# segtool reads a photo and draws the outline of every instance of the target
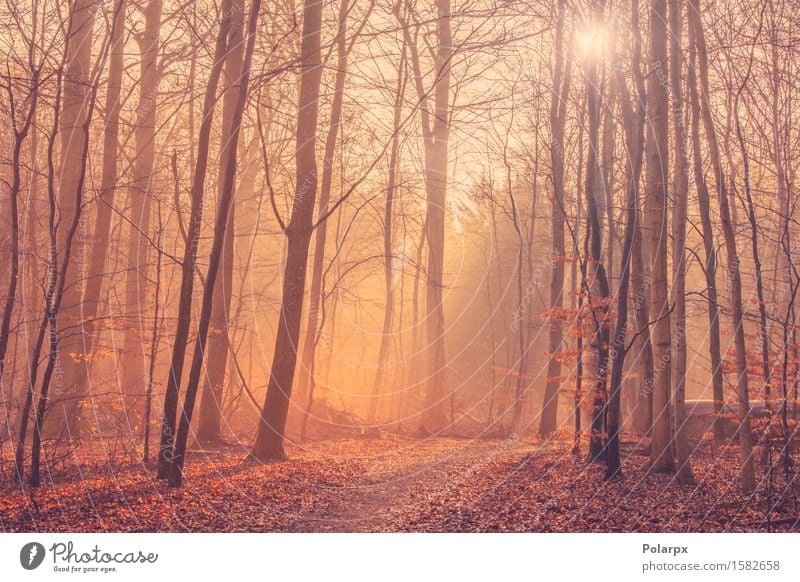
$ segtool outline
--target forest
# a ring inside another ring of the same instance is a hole
[[[800,16],[791,0],[1,0],[0,5],[0,423],[0,531],[236,531],[627,532],[800,531],[799,407],[800,225],[794,186],[800,150]]]

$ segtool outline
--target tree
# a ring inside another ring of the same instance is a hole
[[[70,376],[66,383],[77,388],[71,400],[67,402],[64,409],[63,428],[68,428],[69,434],[78,436],[81,431],[81,402],[88,390],[88,385],[91,381],[90,370],[93,352],[102,326],[96,324],[103,307],[101,297],[107,257],[111,242],[110,234],[117,189],[120,127],[121,99],[125,34],[126,2],[115,12],[109,48],[110,52],[105,103],[101,180],[93,235],[83,299],[80,337],[81,351],[75,356],[79,361],[76,365],[68,367],[66,371]]]
[[[668,192],[669,144],[667,34],[667,0],[650,0],[650,73],[648,77],[647,97],[648,112],[646,192],[645,197],[646,225],[649,230],[652,317],[656,318],[653,327],[653,356],[657,366],[654,370],[653,399],[653,422],[651,452],[651,463],[656,472],[674,471],[675,466],[671,443],[671,371],[669,362],[672,357],[671,342],[670,308],[668,298],[667,266],[668,236],[667,204]]]
[[[600,215],[597,192],[602,188],[601,176],[601,165],[598,160],[601,101],[598,79],[598,60],[596,55],[587,54],[585,58],[584,71],[587,105],[588,129],[588,140],[586,158],[585,188],[587,205],[587,230],[589,257],[592,267],[592,276],[585,291],[589,298],[589,306],[596,331],[593,340],[597,356],[597,372],[592,400],[592,415],[589,452],[588,460],[593,462],[603,460],[605,453],[605,412],[607,404],[607,377],[609,365],[609,285],[602,257],[602,236]],[[604,4],[601,0],[592,3],[590,29],[600,27],[603,20]]]
[[[688,9],[688,37],[690,53],[690,62],[687,74],[687,81],[690,97],[691,117],[692,164],[695,187],[697,192],[699,210],[702,226],[702,234],[705,257],[704,272],[706,283],[707,307],[709,322],[709,352],[711,364],[712,384],[712,391],[715,413],[718,418],[721,412],[724,398],[723,386],[724,382],[721,353],[719,306],[716,279],[716,252],[708,188],[703,171],[702,148],[700,129],[701,116],[696,67],[697,57],[696,27],[693,22],[694,15],[699,8],[695,3],[690,3]],[[714,424],[714,430],[717,440],[722,440],[722,423],[718,420]]]
[[[424,430],[435,432],[442,429],[446,421],[443,407],[446,371],[444,306],[443,301],[443,284],[446,197],[448,176],[448,146],[450,131],[450,104],[451,62],[453,55],[450,0],[435,0],[436,18],[435,46],[432,52],[434,78],[430,90],[425,89],[416,35],[420,25],[415,22],[416,34],[412,37],[410,23],[397,13],[408,45],[421,119],[424,149],[426,201],[425,235],[428,251],[425,273],[426,277],[425,315],[428,352]]]
[[[214,443],[220,438],[220,421],[226,370],[229,350],[229,322],[232,292],[234,265],[234,226],[236,205],[232,204],[228,210],[229,218],[226,226],[221,259],[221,276],[216,279],[210,325],[212,332],[208,342],[208,361],[201,402],[197,438],[201,443]],[[219,163],[219,175],[223,178],[227,169],[231,137],[234,130],[231,126],[240,91],[242,66],[244,50],[243,31],[244,0],[231,0],[232,18],[228,42],[229,47],[225,59],[224,73],[225,77],[222,119],[222,147]],[[225,197],[224,178],[218,181],[218,199]]]
[[[318,215],[322,216],[328,212],[332,187],[334,157],[341,120],[349,52],[352,47],[352,42],[348,43],[347,32],[347,19],[352,6],[351,0],[341,0],[339,9],[336,42],[337,57],[336,70],[328,131],[326,137],[323,160]],[[305,392],[304,397],[306,401],[306,415],[309,415],[308,404],[312,398],[310,392],[312,383],[311,372],[313,368],[320,323],[323,269],[325,264],[325,251],[327,239],[327,220],[314,229],[315,244],[311,283],[309,293],[309,311],[303,344],[301,365],[298,375],[298,387]]]
[[[715,126],[709,102],[708,58],[699,10],[699,1],[693,0],[693,4],[690,8],[690,26],[694,27],[694,35],[698,59],[700,106],[709,154],[713,170],[719,205],[720,219],[727,256],[727,263],[731,294],[731,312],[736,358],[736,388],[738,405],[740,453],[741,459],[741,489],[747,494],[755,489],[755,475],[752,454],[752,435],[750,423],[750,415],[747,353],[745,336],[740,267],[734,230],[732,223],[728,192],[720,155]]]
[[[218,204],[215,228],[204,292],[195,347],[174,450],[168,484],[173,487],[181,486],[189,430],[202,369],[213,304],[215,285],[230,219],[230,210],[234,203],[234,190],[237,162],[237,150],[245,105],[247,99],[250,75],[261,4],[261,0],[253,0],[250,10],[247,33],[246,48],[242,62],[236,101],[230,121],[230,135],[224,146],[227,163],[222,184],[222,189]]]
[[[638,205],[640,176],[643,163],[645,110],[643,101],[639,101],[638,108],[634,110],[625,80],[616,62],[612,62],[614,77],[625,129],[626,159],[626,219],[621,256],[620,275],[617,296],[617,322],[611,346],[612,369],[609,392],[608,417],[608,438],[605,479],[611,479],[621,475],[620,447],[620,424],[621,408],[620,404],[625,361],[629,347],[627,343],[628,331],[628,299],[631,276],[633,248],[636,232],[639,227]],[[631,21],[634,25],[638,17],[638,0],[632,0],[632,13],[637,16]],[[638,69],[639,50],[634,49],[634,68]]]
[[[18,103],[14,84],[9,74],[5,87],[11,108],[11,127],[13,134],[13,144],[11,158],[11,166],[12,176],[9,189],[8,202],[9,221],[11,229],[9,279],[0,326],[0,384],[3,380],[12,319],[16,301],[20,270],[20,231],[19,200],[22,182],[22,156],[24,143],[35,121],[38,100],[41,65],[34,60],[35,52],[31,48],[28,61],[29,85],[22,102]]]
[[[694,481],[691,468],[685,405],[687,362],[686,296],[686,229],[689,181],[688,144],[683,105],[682,50],[682,12],[680,0],[669,0],[670,62],[670,84],[672,96],[672,111],[674,142],[673,198],[674,202],[672,231],[673,235],[673,282],[672,295],[675,308],[674,368],[675,451],[677,459],[676,475],[679,482],[686,483]]]
[[[553,311],[559,311],[563,306],[564,268],[565,244],[564,235],[565,211],[564,190],[565,158],[564,135],[568,100],[571,78],[571,60],[564,58],[564,42],[566,10],[566,1],[560,0],[558,4],[554,50],[553,90],[551,94],[550,115],[551,140],[552,204],[551,234],[552,238],[552,270],[550,294],[550,306]],[[551,317],[549,321],[550,328],[549,339],[549,357],[539,433],[542,437],[556,430],[561,368],[558,352],[562,349],[563,337],[562,323],[558,317]]]
[[[374,420],[380,392],[383,388],[388,360],[394,314],[395,296],[395,289],[398,278],[402,277],[402,262],[398,267],[393,247],[393,232],[394,208],[398,177],[398,169],[400,154],[400,130],[407,78],[406,72],[407,60],[407,47],[403,41],[396,83],[393,117],[393,134],[389,162],[387,187],[383,221],[384,243],[383,247],[385,298],[384,315],[375,376],[373,382],[373,397],[370,403],[369,418]]]
[[[304,0],[301,52],[301,72],[296,134],[296,175],[295,192],[289,223],[282,226],[287,244],[279,322],[268,386],[252,454],[258,460],[280,459],[285,457],[283,442],[296,363],[310,240],[313,229],[313,216],[317,193],[316,147],[320,89],[322,73],[321,42],[322,0]]]
[[[144,315],[147,311],[148,293],[148,256],[153,193],[155,185],[156,151],[156,128],[160,71],[158,61],[162,12],[162,0],[149,0],[143,5],[144,27],[140,39],[139,95],[134,132],[136,153],[133,164],[132,186],[129,197],[128,269],[125,290],[125,308],[128,312],[124,337],[124,354],[125,377],[123,391],[126,397],[139,397],[144,393],[146,351],[143,344],[148,331]],[[137,404],[142,400],[126,398],[128,402]],[[138,425],[135,414],[132,419],[134,425]]]
[[[157,476],[161,479],[167,478],[170,472],[173,460],[176,432],[176,415],[192,311],[192,298],[203,209],[206,174],[209,152],[211,127],[213,122],[215,105],[217,101],[216,92],[227,49],[227,40],[232,17],[229,0],[225,0],[221,6],[219,17],[220,23],[215,45],[213,62],[206,88],[203,106],[203,116],[198,136],[198,148],[191,190],[191,207],[183,260],[181,267],[181,280],[177,320],[164,403],[159,451]]]
[[[84,388],[79,383],[82,377],[81,370],[87,363],[81,334],[72,330],[83,325],[83,287],[86,276],[84,261],[85,242],[81,236],[68,240],[71,229],[67,226],[81,215],[83,192],[77,189],[83,188],[89,135],[87,124],[90,120],[89,111],[94,106],[89,101],[91,95],[90,80],[92,64],[91,43],[98,4],[97,0],[78,0],[71,7],[66,49],[67,53],[63,83],[62,110],[59,116],[60,152],[59,167],[56,179],[58,195],[58,233],[56,266],[67,253],[71,259],[64,264],[64,296],[60,302],[61,320],[65,331],[59,339],[61,351],[68,356],[62,363],[64,371],[63,385],[55,396],[52,419],[53,433],[69,426],[69,418],[74,415],[73,399],[80,398]]]

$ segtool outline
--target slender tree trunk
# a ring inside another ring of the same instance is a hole
[[[436,78],[433,90],[434,103],[433,110],[433,120],[425,144],[427,211],[426,222],[428,247],[426,287],[426,308],[428,355],[427,419],[428,428],[434,432],[440,430],[446,422],[443,406],[446,376],[445,333],[445,318],[443,300],[443,288],[446,196],[448,177],[448,149],[450,129],[450,69],[453,52],[451,28],[451,0],[436,0],[437,21],[435,66]]]
[[[30,66],[31,75],[29,91],[26,100],[28,104],[21,122],[17,112],[12,110],[12,131],[14,137],[11,158],[11,170],[12,174],[9,191],[8,206],[10,230],[10,258],[9,279],[0,326],[0,391],[2,387],[12,317],[15,306],[19,278],[20,256],[19,222],[19,195],[21,190],[22,174],[21,156],[23,146],[35,120],[39,89],[39,71],[31,61]],[[14,103],[12,81],[8,80],[8,92],[11,103]],[[9,399],[13,399],[13,391],[9,391]],[[11,376],[13,381],[14,374],[13,370]]]
[[[714,123],[709,102],[708,61],[703,31],[699,13],[699,0],[690,0],[693,4],[690,10],[690,24],[694,27],[695,40],[697,44],[698,64],[700,83],[700,107],[713,169],[719,202],[721,224],[726,248],[731,291],[731,305],[732,323],[736,355],[737,379],[736,384],[738,405],[741,464],[741,487],[743,492],[750,493],[755,489],[754,461],[752,455],[752,434],[750,422],[749,386],[747,372],[747,359],[742,298],[742,288],[739,261],[727,190]]]
[[[602,145],[600,162],[602,181],[602,208],[600,213],[601,231],[605,228],[606,232],[606,276],[609,282],[609,293],[613,293],[614,267],[614,248],[617,237],[614,216],[614,196],[615,130],[617,123],[613,113],[616,90],[614,84],[611,80],[612,74],[604,70],[604,78],[601,84],[602,93],[606,95],[605,102],[601,105],[602,120]],[[609,29],[614,37],[614,29],[613,24],[609,23]]]
[[[578,117],[578,157],[575,178],[575,218],[572,232],[573,254],[573,262],[571,276],[571,290],[572,294],[571,305],[576,310],[575,325],[577,330],[576,347],[577,356],[576,361],[576,375],[573,398],[574,432],[572,454],[577,457],[580,453],[580,443],[582,436],[581,406],[583,398],[584,325],[583,321],[584,301],[584,290],[586,286],[586,258],[588,254],[588,223],[584,234],[583,251],[579,245],[581,220],[583,213],[583,201],[582,194],[584,131],[586,111],[585,102],[581,101]],[[577,280],[580,273],[580,281]]]
[[[751,235],[750,239],[754,264],[758,305],[762,371],[764,383],[764,401],[767,409],[771,410],[772,377],[769,350],[769,339],[761,257],[759,250],[759,232],[751,188],[750,167],[749,155],[738,110],[740,94],[750,76],[750,72],[741,85],[739,93],[735,96],[734,113],[735,129],[738,143],[742,157],[744,186],[747,215],[751,230]]]
[[[559,0],[554,51],[555,65],[550,110],[551,144],[551,165],[553,189],[551,230],[552,244],[552,273],[550,293],[550,306],[553,313],[549,319],[549,355],[547,373],[539,430],[541,437],[554,432],[557,426],[558,398],[561,383],[561,365],[558,352],[562,350],[563,338],[563,328],[562,319],[555,313],[563,307],[565,239],[564,233],[565,217],[564,185],[565,163],[564,132],[571,77],[569,61],[565,66],[564,35],[566,12],[566,0]]]
[[[512,323],[512,330],[517,331],[517,347],[519,351],[517,362],[515,393],[511,426],[512,433],[519,434],[521,420],[524,408],[526,391],[525,378],[527,364],[528,350],[526,328],[528,319],[522,312]],[[506,187],[511,207],[512,224],[516,235],[518,245],[515,264],[517,295],[517,304],[520,310],[525,303],[523,262],[525,245],[521,222],[512,183],[511,166],[507,157],[507,152],[504,152],[504,161],[506,168]]]
[[[649,295],[650,282],[645,272],[643,254],[646,249],[641,248],[644,244],[641,221],[634,232],[634,245],[632,259],[632,284],[635,291],[635,297],[633,312],[637,331],[640,335],[637,341],[640,366],[639,365],[640,382],[634,419],[636,431],[643,436],[651,433],[653,422],[653,401],[654,367],[652,343],[650,331],[650,315],[648,295]],[[640,201],[637,201],[637,211],[641,209]]]
[[[149,295],[148,288],[148,260],[151,201],[155,183],[155,141],[157,104],[159,79],[158,58],[160,43],[160,24],[162,16],[162,0],[150,0],[143,6],[144,25],[140,45],[141,58],[140,62],[139,97],[134,128],[136,153],[133,165],[133,174],[129,197],[129,208],[128,269],[125,287],[125,302],[126,322],[123,344],[124,383],[122,388],[127,407],[137,407],[144,392],[146,383],[146,351],[144,342],[148,332],[145,317]],[[131,424],[139,427],[141,417],[129,411]]]
[[[383,323],[375,377],[373,383],[373,393],[369,408],[369,420],[374,420],[377,405],[385,380],[394,314],[394,291],[397,284],[402,277],[402,261],[399,266],[395,267],[392,247],[393,237],[393,211],[400,151],[400,136],[399,131],[405,95],[406,73],[406,48],[405,43],[402,49],[395,94],[393,118],[393,133],[389,163],[387,191],[384,213],[384,273],[385,295],[384,318]],[[399,267],[399,273],[395,271]]]
[[[338,26],[336,39],[337,61],[330,115],[330,122],[326,136],[319,201],[318,216],[322,217],[327,213],[332,189],[334,157],[341,119],[348,62],[347,31],[347,19],[351,6],[351,0],[341,0],[338,18]],[[297,383],[306,408],[310,399],[311,371],[314,365],[319,327],[322,293],[322,285],[327,239],[327,221],[323,221],[314,231],[315,243],[311,282],[309,293],[309,307]]]
[[[646,250],[642,232],[642,225],[640,221],[635,228],[631,262],[631,280],[635,293],[633,309],[634,319],[639,337],[637,341],[640,378],[634,420],[636,430],[643,436],[651,433],[653,422],[653,394],[654,372],[653,351],[650,330],[650,319],[649,298],[650,279],[645,275],[644,258]],[[632,52],[632,62],[637,113],[638,130],[641,134],[640,148],[644,149],[644,126],[646,119],[646,109],[647,95],[644,75],[641,68],[642,54],[642,44],[640,20],[640,0],[631,0],[631,24],[633,41]],[[637,215],[641,214],[641,196],[637,190]]]
[[[619,285],[617,292],[617,316],[616,327],[611,346],[612,367],[607,415],[607,429],[608,437],[605,479],[611,479],[621,476],[620,446],[621,398],[625,359],[627,351],[628,319],[628,296],[634,240],[638,224],[638,195],[639,181],[643,159],[644,127],[643,109],[639,108],[639,117],[635,116],[625,82],[615,61],[613,63],[615,82],[622,111],[625,131],[627,156],[626,171],[626,220],[621,257]]]
[[[88,132],[83,131],[90,106],[91,47],[96,13],[98,6],[97,0],[77,0],[71,7],[60,121],[61,156],[57,173],[58,213],[56,221],[59,226],[57,245],[58,258],[54,264],[59,265],[65,252],[69,226],[75,217],[81,215],[82,192],[75,192],[82,184],[82,168],[87,161],[83,159]],[[72,425],[78,407],[75,402],[83,394],[83,386],[79,385],[80,371],[86,364],[81,330],[83,318],[83,287],[87,276],[86,247],[86,217],[78,221],[79,232],[72,242],[71,258],[59,276],[65,278],[64,294],[60,307],[60,320],[65,331],[59,339],[60,349],[71,356],[60,361],[58,390],[52,396],[54,410],[46,430],[49,434]]]
[[[588,460],[594,462],[603,460],[605,452],[605,411],[607,403],[607,378],[609,362],[609,309],[607,302],[609,295],[609,285],[602,259],[602,236],[600,214],[597,193],[602,186],[602,171],[597,154],[599,150],[600,110],[601,97],[598,92],[598,72],[599,64],[596,58],[589,56],[586,61],[585,69],[588,121],[588,143],[585,188],[587,204],[587,214],[589,241],[589,254],[592,264],[592,276],[589,283],[590,297],[590,307],[596,330],[594,340],[597,356],[597,372],[593,397],[590,442]],[[595,1],[592,7],[592,21],[594,26],[601,26],[603,15],[603,1]],[[596,301],[592,301],[592,296],[596,293]]]
[[[261,5],[261,0],[253,0],[251,5],[247,30],[246,49],[240,71],[237,98],[230,122],[230,136],[223,146],[224,156],[227,161],[218,206],[213,240],[200,315],[199,325],[184,402],[183,411],[180,420],[169,478],[170,487],[181,487],[182,476],[191,421],[198,388],[200,383],[206,345],[212,312],[214,291],[226,237],[226,230],[229,225],[230,211],[235,199],[234,193],[237,162],[237,151],[243,115],[247,98],[251,68]],[[232,9],[230,19],[234,21],[244,16]]]
[[[789,279],[794,275],[789,269],[786,258],[781,242],[784,235],[788,235],[788,225],[790,221],[791,212],[788,193],[786,172],[783,155],[784,132],[778,129],[781,125],[780,117],[781,113],[781,88],[782,78],[779,53],[778,31],[774,18],[772,13],[770,36],[771,100],[770,104],[772,131],[772,154],[776,177],[776,195],[780,205],[779,228],[779,237],[776,251],[774,275],[775,293],[779,292],[777,285],[779,273],[786,272]],[[768,3],[772,12],[773,2]]]
[[[278,328],[269,382],[252,456],[260,461],[285,458],[283,446],[285,429],[296,363],[309,249],[317,191],[316,143],[322,70],[320,42],[323,0],[304,0],[301,56],[302,68],[297,122],[296,177],[295,195],[289,223],[286,227],[287,251]]]
[[[178,309],[177,320],[164,403],[157,475],[160,480],[168,477],[173,460],[176,431],[176,415],[192,311],[192,298],[203,210],[205,182],[208,161],[210,136],[217,99],[216,92],[227,48],[228,31],[231,24],[231,14],[229,0],[225,0],[220,8],[220,25],[215,46],[213,64],[204,96],[203,115],[198,138],[198,150],[191,191],[191,209],[183,260],[181,267],[181,284],[178,299]]]
[[[153,320],[151,332],[149,365],[145,395],[143,422],[144,429],[143,446],[143,461],[148,464],[150,455],[150,436],[152,403],[156,358],[161,337],[160,329],[163,325],[161,310],[162,262],[163,254],[161,250],[164,229],[161,211],[161,205],[159,201],[158,210],[159,228],[157,238],[157,243],[159,251],[157,255],[155,277]],[[176,156],[173,154],[173,167],[176,168]],[[177,170],[176,172],[176,183],[177,181]]]
[[[57,259],[56,226],[56,207],[54,150],[59,128],[63,90],[63,75],[69,52],[65,50],[59,71],[56,77],[56,84],[53,108],[53,121],[47,144],[47,187],[49,207],[49,218],[48,227],[50,247],[47,282],[44,307],[44,315],[40,322],[35,341],[30,354],[27,388],[20,416],[15,451],[15,477],[21,486],[24,482],[24,467],[25,445],[30,417],[32,411],[39,370],[39,364],[50,313],[50,308],[56,285],[56,263]]]
[[[672,296],[675,307],[674,367],[675,447],[677,466],[676,478],[682,483],[689,483],[694,481],[689,458],[690,454],[685,405],[687,365],[686,294],[686,226],[688,210],[689,171],[687,134],[683,107],[682,48],[682,17],[681,0],[669,0],[670,48],[670,83],[672,95],[672,113],[675,149],[674,155],[673,196],[673,283]]]
[[[701,219],[703,243],[705,254],[704,272],[706,283],[707,305],[709,321],[709,350],[712,378],[712,392],[715,414],[714,431],[716,439],[721,441],[723,437],[722,424],[719,419],[724,399],[724,380],[721,353],[721,337],[718,298],[716,279],[716,252],[708,188],[703,171],[702,148],[700,131],[701,113],[696,71],[697,61],[697,48],[695,27],[692,23],[694,11],[698,9],[694,3],[690,3],[688,17],[688,39],[690,47],[690,65],[688,69],[688,86],[690,95],[692,148],[694,179],[698,197],[699,214]]]
[[[213,443],[219,440],[224,385],[229,349],[229,323],[234,267],[234,225],[236,205],[232,204],[229,210],[229,219],[225,228],[220,269],[222,274],[216,279],[210,324],[212,331],[208,341],[208,356],[196,437],[200,443]],[[229,146],[233,131],[232,122],[241,87],[241,75],[244,50],[243,33],[244,0],[231,0],[232,17],[224,69],[224,91],[222,122],[222,142],[219,164],[218,201],[224,197],[224,176],[228,166],[228,160],[231,150]]]
[[[658,364],[654,372],[653,395],[653,422],[651,452],[651,465],[656,472],[674,471],[675,464],[671,443],[671,370],[670,361],[673,356],[671,348],[671,333],[667,270],[668,230],[667,212],[669,152],[669,109],[667,85],[668,66],[667,57],[667,0],[650,0],[650,72],[648,76],[648,102],[647,165],[645,207],[650,239],[650,253],[652,317],[656,319],[653,328],[653,344],[654,360]]]

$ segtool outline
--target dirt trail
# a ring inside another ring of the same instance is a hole
[[[395,531],[409,513],[417,513],[427,505],[443,497],[478,473],[493,461],[515,457],[521,458],[531,450],[531,445],[517,441],[437,439],[430,441],[417,441],[409,446],[388,453],[378,458],[370,457],[363,462],[364,474],[358,485],[343,487],[339,495],[323,497],[329,502],[324,505],[310,506],[294,523],[291,529],[295,531],[361,532]]]
[[[151,468],[136,462],[113,464],[79,450],[50,470],[47,483],[33,492],[0,479],[0,531],[79,532],[83,531],[310,532],[417,532],[678,531],[682,532],[796,530],[799,526],[793,501],[767,522],[759,498],[743,497],[732,484],[739,477],[738,451],[733,447],[697,455],[692,462],[698,484],[679,486],[672,475],[650,472],[649,457],[636,452],[633,441],[626,443],[622,479],[604,481],[604,467],[571,455],[569,442],[524,440],[463,440],[450,438],[414,439],[389,434],[377,439],[345,439],[290,446],[288,461],[259,464],[244,456],[247,446],[192,453],[183,488],[175,489],[156,479]]]

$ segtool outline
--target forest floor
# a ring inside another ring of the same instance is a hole
[[[623,478],[603,482],[603,467],[573,456],[568,442],[539,442],[533,439],[479,440],[440,438],[415,439],[384,434],[381,438],[328,441],[288,448],[289,461],[261,464],[247,459],[245,446],[230,446],[194,452],[187,458],[187,472],[183,489],[172,489],[153,477],[152,466],[69,455],[43,473],[42,487],[22,490],[6,477],[0,487],[0,528],[4,531],[219,531],[476,532],[511,531],[534,532],[569,531],[799,531],[797,499],[788,497],[769,515],[764,509],[780,500],[781,486],[776,482],[771,490],[763,479],[758,493],[745,499],[737,490],[737,449],[704,444],[693,459],[695,484],[679,485],[673,475],[648,472],[646,455],[632,443],[623,444]]]

